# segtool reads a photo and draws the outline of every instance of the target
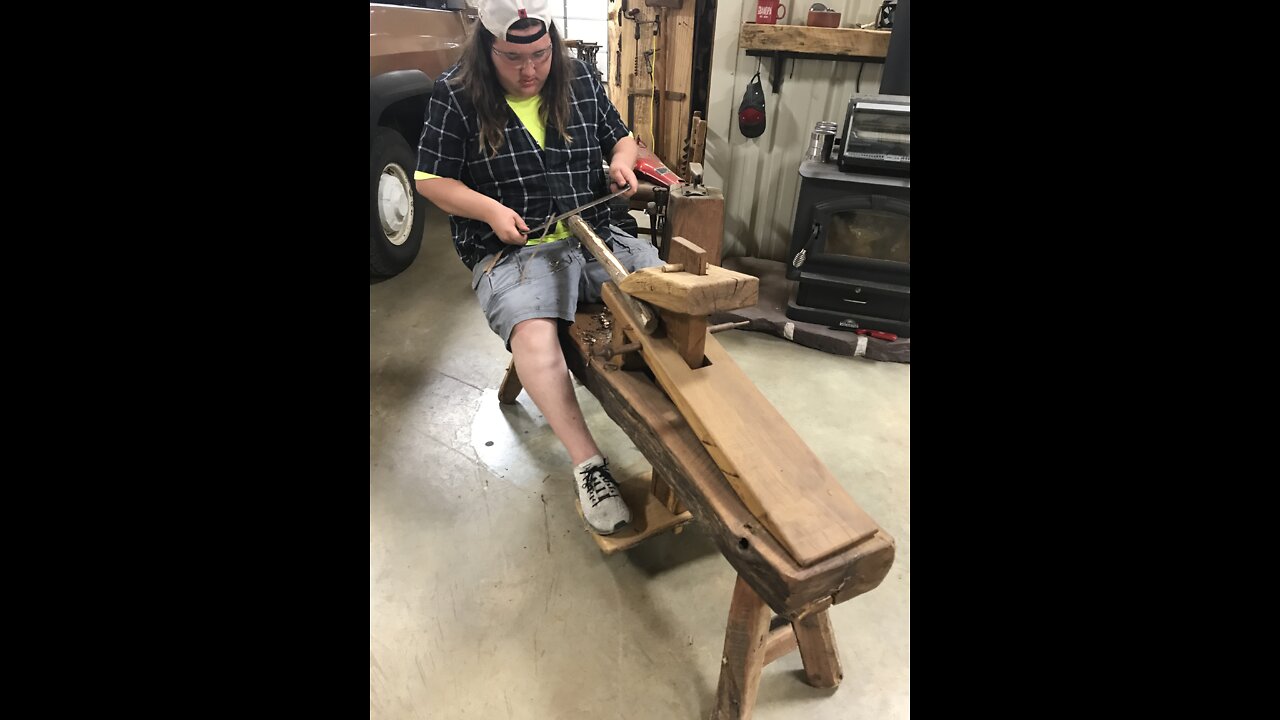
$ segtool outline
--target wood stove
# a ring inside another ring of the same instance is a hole
[[[882,330],[910,337],[910,178],[843,172],[834,164],[806,160],[800,166],[801,183],[794,226],[788,255],[787,278],[798,281],[795,298],[789,301],[786,314],[791,319],[831,326]]]

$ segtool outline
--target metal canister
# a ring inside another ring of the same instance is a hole
[[[832,121],[820,121],[814,126],[804,158],[806,161],[829,162],[838,126]]]

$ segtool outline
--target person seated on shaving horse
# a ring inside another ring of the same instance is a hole
[[[629,184],[628,198],[636,189],[635,165],[638,148],[595,74],[583,61],[567,56],[546,0],[479,0],[480,24],[466,41],[460,61],[436,80],[426,113],[415,176],[417,191],[450,215],[453,244],[463,263],[472,271],[473,289],[492,330],[506,343],[522,385],[547,420],[574,464],[574,481],[586,521],[595,533],[610,535],[630,522],[630,513],[602,455],[584,421],[558,339],[559,324],[572,324],[578,302],[598,302],[607,273],[561,222],[544,234],[533,229],[553,216],[582,205]],[[609,203],[584,210],[580,216],[607,244],[628,271],[662,264],[655,248],[613,225]],[[601,170],[609,157],[607,176]]]

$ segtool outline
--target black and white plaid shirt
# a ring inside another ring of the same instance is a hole
[[[540,148],[510,107],[506,107],[507,117],[503,143],[493,158],[480,148],[478,116],[466,90],[447,83],[458,71],[456,64],[437,79],[426,111],[425,124],[419,145],[417,170],[442,177],[457,179],[470,188],[495,199],[521,215],[536,237],[538,225],[553,215],[565,212],[605,195],[609,184],[603,168],[616,143],[630,134],[598,79],[582,60],[566,57],[571,90],[568,132],[573,142],[567,144],[553,126],[546,129],[545,147]],[[484,221],[451,216],[451,227],[456,251],[469,269],[486,256],[505,247]],[[607,240],[611,211],[608,203],[584,211],[580,217]]]

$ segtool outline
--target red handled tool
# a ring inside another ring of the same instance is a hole
[[[682,183],[681,179],[666,167],[660,159],[641,142],[637,139],[637,144],[639,149],[636,162],[634,167],[634,171],[654,183],[672,187]]]

